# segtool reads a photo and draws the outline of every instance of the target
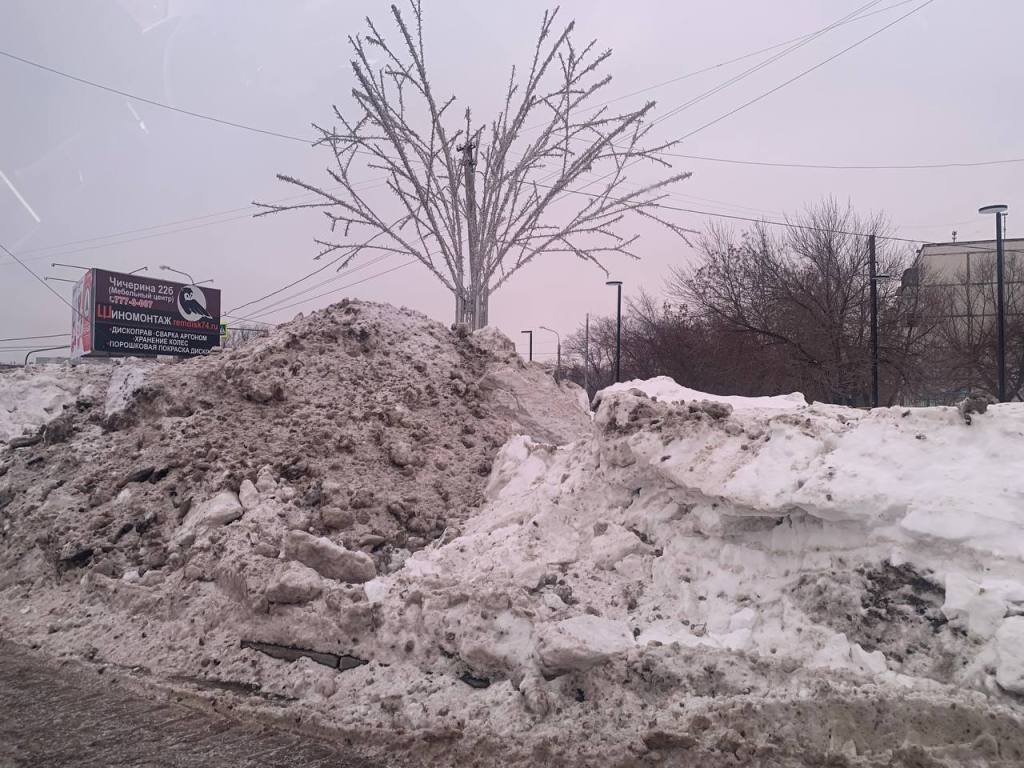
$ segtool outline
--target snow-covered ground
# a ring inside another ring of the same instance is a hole
[[[359,527],[358,516],[410,516],[417,508],[416,494],[367,513],[356,475],[340,477],[336,455],[327,450],[316,468],[324,507],[281,460],[262,466],[234,460],[223,484],[188,487],[197,470],[153,461],[155,447],[178,445],[176,437],[149,438],[143,424],[125,428],[122,450],[138,444],[116,493],[93,492],[115,544],[87,541],[94,526],[68,523],[89,485],[66,482],[38,499],[25,489],[5,525],[19,546],[34,546],[43,523],[76,534],[57,552],[13,549],[0,584],[0,631],[45,650],[151,669],[155,678],[255,686],[278,704],[255,699],[242,707],[277,710],[338,731],[394,764],[562,765],[1005,766],[1024,764],[1024,453],[1024,405],[996,405],[966,423],[955,408],[859,410],[808,403],[798,394],[767,398],[718,397],[682,388],[667,378],[618,385],[599,393],[592,427],[581,421],[573,396],[509,359],[491,360],[470,386],[447,370],[435,382],[482,398],[462,418],[478,433],[512,419],[535,436],[512,436],[479,473],[480,455],[462,461],[454,451],[410,466],[379,428],[360,444],[358,471],[381,490],[399,478],[415,479],[422,500],[435,467],[445,467],[448,486],[471,472],[485,482],[481,507],[450,519],[441,535],[412,552]],[[276,643],[355,659],[338,671],[305,658],[289,663],[240,645],[244,641]],[[202,425],[227,423],[200,410],[191,415],[153,415],[168,430],[181,420],[205,465],[212,462]],[[236,356],[204,364],[203,385],[220,394],[217,407],[242,409],[220,377],[246,361]],[[247,423],[305,412],[269,397],[244,406]],[[67,448],[82,459],[119,436],[85,432]],[[132,419],[150,418],[131,402],[136,383],[126,372],[111,383],[111,394],[125,389]],[[462,355],[491,354],[508,342],[484,336]],[[307,353],[285,332],[272,343],[290,351],[289,367]],[[425,444],[442,428],[449,405],[417,433]],[[545,427],[580,439],[561,445],[545,442]],[[409,374],[400,372],[393,387],[401,397]],[[382,350],[374,365],[396,365]],[[385,323],[379,307],[361,310]]]

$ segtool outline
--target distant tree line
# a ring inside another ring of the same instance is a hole
[[[799,391],[815,401],[865,407],[871,403],[870,293],[868,235],[876,235],[877,273],[889,277],[878,281],[880,404],[949,403],[969,392],[995,392],[993,288],[974,275],[986,288],[969,287],[965,277],[931,287],[922,265],[914,263],[914,249],[886,237],[891,232],[885,216],[864,217],[833,200],[827,200],[788,220],[788,228],[758,223],[741,232],[713,225],[694,244],[699,254],[695,265],[672,267],[660,298],[643,291],[625,302],[622,329],[622,380],[668,375],[684,386],[715,393],[755,396]],[[566,376],[588,387],[591,395],[614,380],[615,317],[591,318],[588,346],[582,326],[566,340]],[[1024,316],[1008,307],[1008,375],[1011,391],[1018,391],[1024,381]],[[965,323],[965,301],[971,304],[975,322]],[[1007,270],[1024,279],[1017,262],[1009,260]],[[1024,300],[1024,294],[1011,292],[1013,309]],[[913,264],[912,282],[900,279]]]

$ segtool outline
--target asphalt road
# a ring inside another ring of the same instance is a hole
[[[192,768],[372,768],[367,762],[343,753],[330,744],[254,722],[244,722],[158,698],[152,700],[112,684],[111,677],[51,664],[21,649],[0,645],[0,768]]]

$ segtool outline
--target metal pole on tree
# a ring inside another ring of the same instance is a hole
[[[533,340],[533,330],[524,330],[520,332],[528,335],[529,339],[529,348],[528,346],[529,354],[528,359],[531,363],[533,360],[532,344]]]
[[[466,142],[457,148],[462,154],[465,183],[467,236],[469,254],[471,305],[468,310],[471,316],[471,327],[474,331],[485,324],[481,322],[482,276],[477,225],[475,191],[475,171],[476,159],[474,142],[468,138]],[[467,138],[469,134],[469,116],[467,110]]]
[[[616,338],[615,375],[615,383],[621,382],[621,311],[622,281],[616,281],[606,281],[606,285],[617,287]]]
[[[985,214],[994,213],[996,217],[996,271],[997,293],[996,301],[997,327],[997,388],[998,399],[1001,403],[1006,401],[1005,360],[1005,319],[1004,296],[1004,264],[1003,219],[1009,207],[1003,204],[996,204],[980,208],[978,213]]]

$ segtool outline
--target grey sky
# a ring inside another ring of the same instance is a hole
[[[278,287],[315,268],[313,237],[326,234],[316,215],[286,214],[254,220],[241,212],[176,225],[176,233],[153,237],[150,231],[48,251],[36,249],[205,215],[296,192],[273,178],[280,171],[320,183],[327,157],[303,144],[216,125],[93,89],[0,57],[0,169],[39,219],[39,224],[0,177],[0,240],[42,275],[77,276],[75,271],[49,268],[54,260],[121,270],[167,263],[216,281],[228,309]],[[1024,157],[1024,75],[1019,46],[1024,7],[1018,0],[937,0],[922,11],[763,101],[691,137],[678,152],[749,160],[846,164],[902,164]],[[327,119],[331,103],[350,105],[347,35],[363,31],[362,18],[369,14],[387,29],[387,2],[208,0],[0,0],[0,49],[102,83],[185,108],[289,134],[308,135],[310,121]],[[1024,215],[1023,164],[936,170],[841,171],[771,168],[679,160],[695,176],[677,186],[673,204],[722,213],[778,217],[828,195],[850,200],[861,212],[885,211],[905,237],[946,241],[954,228],[962,239],[990,238],[994,222],[974,213],[982,203],[1009,203],[1008,235],[1020,234],[1015,215]],[[562,3],[562,17],[577,19],[577,36],[613,49],[609,99],[821,28],[864,4],[856,0],[734,0],[728,3],[574,0]],[[510,3],[426,0],[427,46],[436,89],[454,93],[480,117],[494,113],[511,65],[528,58],[545,4],[536,0]],[[520,329],[545,325],[571,332],[585,315],[613,310],[613,295],[599,270],[561,255],[536,260],[491,299],[491,321],[515,339]],[[919,4],[915,1],[839,28],[657,127],[659,138],[682,135],[833,54]],[[70,311],[10,259],[0,254],[0,338],[69,331]],[[401,269],[325,298],[263,318],[276,322],[348,295],[411,306],[449,323],[453,299],[417,265]],[[641,262],[607,264],[629,295],[642,285],[657,292],[669,265],[692,260],[692,249],[666,233],[645,227]],[[647,97],[658,100],[657,117],[769,55],[765,54],[633,97],[622,105],[639,105]],[[379,273],[404,261],[397,256],[323,287],[326,291]],[[680,212],[678,219],[699,230],[708,219]],[[539,332],[534,349],[551,352],[554,343]],[[0,351],[0,359],[21,359],[20,353]],[[69,285],[52,284],[69,297]]]

